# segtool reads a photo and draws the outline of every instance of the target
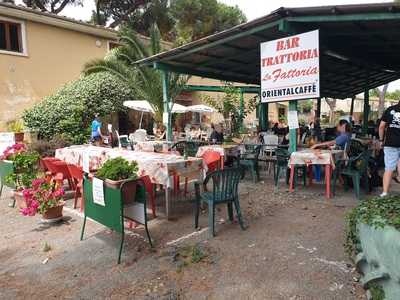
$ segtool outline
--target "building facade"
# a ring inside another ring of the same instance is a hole
[[[54,15],[22,7],[9,5],[0,3],[0,130],[5,130],[8,122],[18,119],[24,110],[40,100],[45,96],[50,95],[67,82],[79,78],[83,65],[88,61],[95,58],[103,58],[117,40],[117,35],[115,31]]]

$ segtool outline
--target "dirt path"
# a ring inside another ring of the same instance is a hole
[[[16,209],[9,208],[5,194],[0,201],[0,212],[2,223],[0,231],[0,299],[203,299],[364,299],[362,290],[354,280],[355,275],[343,249],[344,233],[344,214],[356,204],[352,194],[340,192],[334,200],[328,201],[323,196],[323,189],[320,185],[290,194],[283,188],[278,192],[274,192],[272,180],[255,184],[245,181],[241,185],[241,205],[248,228],[243,232],[238,225],[226,222],[226,210],[223,206],[218,213],[217,238],[207,240],[207,229],[194,233],[191,205],[183,202],[178,220],[169,222],[162,218],[150,222],[150,231],[156,247],[154,251],[150,250],[141,227],[130,232],[123,253],[121,266],[116,264],[119,236],[93,221],[88,222],[84,241],[78,241],[83,220],[75,210],[67,209],[63,223],[57,226],[48,227],[38,224],[39,217],[30,218],[19,215]],[[207,216],[205,211],[201,217],[202,227],[207,227]],[[52,248],[47,252],[42,251],[46,242]]]

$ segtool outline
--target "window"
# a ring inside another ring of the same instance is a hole
[[[113,42],[109,41],[108,44],[108,48],[109,48],[108,50],[110,51],[115,48],[117,48],[121,46],[122,45],[116,42]]]
[[[23,53],[22,38],[22,33],[21,24],[19,23],[15,23],[7,21],[0,20],[0,50]]]

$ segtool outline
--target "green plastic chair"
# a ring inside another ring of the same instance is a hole
[[[245,144],[245,153],[241,154],[239,160],[239,167],[243,167],[251,172],[253,180],[254,183],[258,182],[260,178],[259,173],[259,167],[258,165],[260,152],[262,147],[261,145],[251,144]]]
[[[287,148],[280,148],[278,147],[275,151],[276,157],[276,161],[274,175],[275,187],[279,186],[278,185],[279,180],[282,174],[284,173],[286,178],[286,184],[289,184],[290,171],[289,164],[290,154]],[[294,182],[294,186],[298,185],[297,184],[298,172],[300,169],[302,172],[302,179],[304,187],[306,185],[307,173],[307,166],[303,165],[298,165],[300,166],[295,166]]]
[[[215,206],[221,204],[227,204],[229,220],[233,221],[233,204],[235,207],[238,219],[238,220],[242,230],[245,230],[243,222],[239,203],[238,186],[243,173],[242,169],[238,168],[228,168],[212,172],[207,175],[203,183],[205,186],[212,178],[213,187],[212,191],[207,191],[200,193],[200,183],[195,183],[196,198],[195,201],[195,228],[198,228],[198,224],[200,208],[201,203],[208,203],[208,214],[209,234],[210,238],[215,236]]]
[[[10,161],[8,161],[0,160],[0,197],[1,197],[4,185],[12,189],[15,189],[15,185],[11,183],[7,183],[6,181],[6,177],[10,175],[14,172],[14,166],[12,162]],[[13,201],[12,207],[16,206],[15,205],[15,198]]]
[[[183,156],[186,150],[187,155],[190,157],[195,157],[199,148],[199,147],[204,146],[209,144],[204,142],[186,141],[180,141],[171,146],[171,150],[173,150],[177,151]]]
[[[347,192],[348,189],[348,181],[350,178],[352,179],[353,187],[357,199],[360,199],[360,183],[362,178],[364,181],[364,188],[367,193],[369,189],[368,174],[368,163],[371,155],[369,150],[364,150],[359,154],[355,156],[349,157],[346,165],[338,163],[336,164],[336,168],[332,175],[332,187],[331,189],[334,195],[336,188],[336,183],[339,176],[344,176],[344,187]]]

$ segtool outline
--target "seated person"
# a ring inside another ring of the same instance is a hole
[[[328,141],[322,143],[318,143],[312,146],[311,149],[315,149],[320,148],[335,146],[335,145],[339,147],[343,150],[345,149],[346,144],[350,141],[351,137],[351,134],[352,130],[350,124],[347,120],[341,119],[343,120],[340,120],[336,128],[339,135],[334,140]]]
[[[222,128],[219,124],[215,124],[217,125],[214,125],[214,128],[210,136],[210,141],[213,143],[223,143],[224,139],[223,132],[222,133]]]

